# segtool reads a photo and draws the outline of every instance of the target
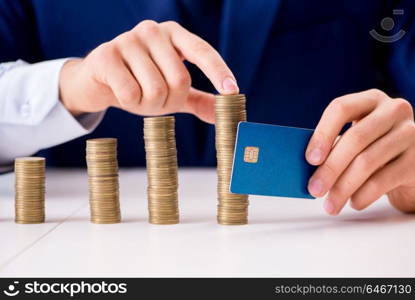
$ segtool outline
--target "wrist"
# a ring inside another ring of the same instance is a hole
[[[75,95],[78,89],[74,86],[74,82],[77,75],[77,71],[82,60],[83,59],[71,59],[66,62],[62,67],[60,74],[59,83],[59,98],[61,102],[68,111],[75,117],[80,115],[85,112],[81,110],[76,105],[77,101],[76,101],[79,96]]]

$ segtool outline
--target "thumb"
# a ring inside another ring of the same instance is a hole
[[[192,88],[191,88],[187,99],[183,107],[180,112],[184,112],[193,114],[203,121],[213,124],[215,121],[215,98],[213,94],[205,92]]]

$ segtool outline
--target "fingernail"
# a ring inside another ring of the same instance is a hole
[[[308,159],[310,163],[315,164],[319,164],[321,162],[322,158],[322,152],[319,148],[315,148],[311,150],[308,156]]]
[[[237,84],[234,79],[230,77],[226,77],[223,81],[222,85],[225,92],[233,93],[238,92],[238,88]]]
[[[317,178],[316,179],[312,178],[309,183],[308,188],[309,192],[314,196],[320,196],[322,192],[323,188],[323,184],[322,180],[321,180]]]
[[[324,202],[323,205],[323,207],[328,214],[331,215],[335,215],[335,208],[332,202],[328,197]]]

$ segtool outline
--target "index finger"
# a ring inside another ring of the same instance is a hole
[[[325,110],[320,120],[308,145],[306,152],[306,158],[309,163],[315,165],[320,165],[327,157],[336,139],[345,125],[351,121],[360,119],[371,112],[376,107],[380,100],[388,96],[379,90],[369,90],[363,92],[350,94],[337,98],[331,102]]]
[[[235,94],[240,92],[233,74],[218,52],[207,42],[201,38],[187,30],[175,22],[170,21],[162,24],[167,30],[170,36],[170,39],[175,48],[180,52],[185,59],[194,64],[205,74],[220,94]]]

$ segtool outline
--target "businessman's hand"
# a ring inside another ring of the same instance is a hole
[[[61,101],[74,115],[86,112],[94,112],[104,110],[111,106],[117,107],[139,115],[158,115],[179,112],[186,112],[194,114],[205,121],[214,123],[214,95],[191,88],[191,78],[183,62],[186,60],[198,66],[210,80],[218,92],[224,94],[238,93],[238,88],[234,76],[221,57],[208,43],[172,21],[161,23],[147,20],[138,24],[135,28],[96,48],[86,58],[68,61],[61,70],[60,85]]]
[[[309,181],[308,189],[313,196],[320,197],[329,192],[328,196],[324,204],[325,210],[332,215],[338,214],[350,198],[352,207],[359,210],[364,209],[387,192],[390,201],[393,206],[404,212],[415,212],[415,126],[412,105],[404,99],[392,99],[379,90],[369,90],[364,92],[347,95],[333,100],[324,112],[306,151],[306,157],[309,163],[319,166]],[[349,129],[336,141],[343,126],[349,122],[353,122],[353,126]]]

